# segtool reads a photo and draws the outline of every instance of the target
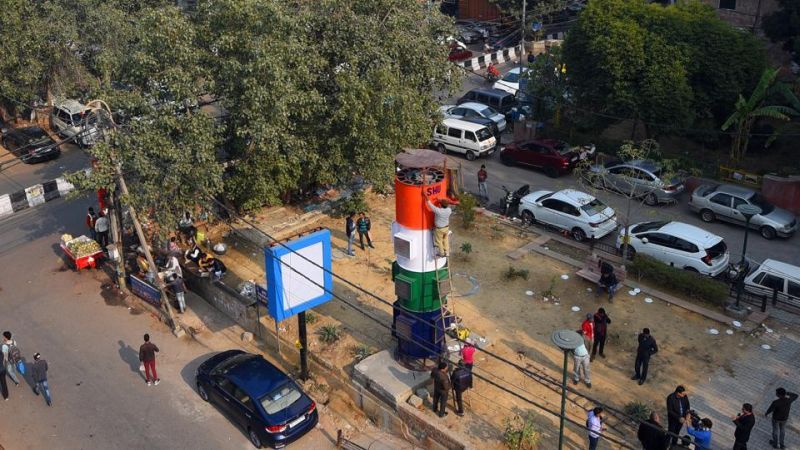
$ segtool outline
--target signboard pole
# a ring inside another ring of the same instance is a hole
[[[275,326],[276,346],[277,352],[279,360],[283,361],[282,356],[280,350],[280,341],[279,330],[279,326],[277,321],[275,321]]]
[[[298,313],[298,323],[300,347],[300,367],[301,365],[300,379],[305,381],[309,378],[308,373],[307,350],[307,340],[306,317],[305,311]]]

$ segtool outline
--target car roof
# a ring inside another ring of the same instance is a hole
[[[448,127],[459,128],[468,131],[477,131],[481,129],[486,128],[486,126],[466,121],[459,119],[449,118],[445,118],[442,123]]]
[[[509,70],[507,73],[520,73],[520,67],[517,66]],[[530,69],[524,68],[524,71],[526,72]]]
[[[23,138],[32,138],[37,137],[44,136],[49,138],[49,136],[41,127],[37,126],[32,126],[28,127],[10,129],[6,134],[8,136],[13,136]]]
[[[57,108],[62,109],[72,114],[79,113],[86,110],[88,108],[78,101],[73,99],[68,99],[60,102],[55,105]]]
[[[262,357],[253,355],[253,357],[244,360],[227,371],[226,376],[252,398],[258,399],[262,397],[284,383],[289,380],[288,376],[281,371]]]
[[[666,224],[657,230],[653,230],[653,232],[662,232],[704,246],[710,246],[715,244],[722,240],[722,238],[701,228],[683,222],[671,221]]]
[[[716,187],[714,191],[716,193],[724,193],[738,196],[742,197],[747,198],[755,193],[755,191],[751,189],[745,187],[729,184],[723,184]]]
[[[513,97],[513,95],[504,90],[500,89],[492,88],[476,88],[469,91],[469,92],[473,92],[486,94],[492,96],[498,96],[502,97],[511,96]]]
[[[580,191],[572,189],[565,189],[555,192],[550,198],[562,200],[566,200],[571,202],[582,206],[591,202],[596,198],[590,194]]]
[[[765,259],[761,265],[762,268],[769,269],[777,273],[791,277],[800,278],[800,267],[795,266],[790,264],[775,260],[771,259]]]
[[[477,102],[466,102],[459,105],[457,106],[462,107],[463,107],[475,110],[484,110],[482,109],[490,108],[490,106]]]
[[[651,160],[638,159],[636,160],[632,160],[626,163],[621,164],[624,165],[626,164],[635,167],[648,171],[653,172],[660,170],[661,166],[656,162]]]

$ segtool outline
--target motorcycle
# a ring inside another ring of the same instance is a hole
[[[522,198],[529,193],[531,187],[527,184],[514,191],[510,191],[504,186],[501,187],[505,192],[503,215],[506,217],[515,217],[517,214],[518,208]],[[509,214],[513,213],[513,215]]]

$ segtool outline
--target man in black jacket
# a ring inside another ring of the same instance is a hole
[[[647,421],[641,422],[638,431],[637,436],[643,447],[643,450],[666,450],[668,447],[669,439],[660,422],[660,418],[657,412],[653,411]]]
[[[790,412],[791,404],[798,398],[798,394],[789,392],[788,393],[783,387],[776,389],[777,399],[772,402],[765,414],[767,416],[772,413],[772,438],[769,443],[775,448],[785,449],[784,436],[785,438],[785,428]]]
[[[433,402],[433,411],[438,414],[439,417],[443,417],[447,415],[446,406],[451,385],[450,377],[448,374],[448,364],[445,362],[440,362],[438,366],[432,370],[431,377],[434,381]]]
[[[650,333],[649,328],[644,328],[642,332],[638,336],[638,345],[635,363],[635,374],[630,378],[633,380],[638,380],[638,384],[641,385],[646,381],[649,364],[649,360],[651,356],[658,352],[658,348],[656,342]]]
[[[355,254],[352,247],[354,242],[355,236],[356,227],[355,222],[355,213],[351,211],[348,215],[346,219],[346,224],[347,250],[346,252],[348,256],[355,256]]]
[[[40,391],[43,395],[48,406],[52,405],[51,395],[47,378],[48,365],[46,361],[41,357],[40,353],[35,353],[33,356],[34,361],[31,367],[31,376],[35,384],[33,390],[36,395],[39,395]]]
[[[753,409],[752,404],[744,403],[742,406],[742,412],[732,419],[736,426],[734,435],[735,439],[733,450],[747,450],[747,443],[750,437],[751,431],[755,424],[755,419],[753,413]]]
[[[677,435],[679,435],[685,421],[685,418],[690,410],[690,403],[684,386],[680,385],[676,387],[675,391],[666,398],[666,404],[668,416],[668,431],[673,434],[671,441],[674,446],[677,442]]]
[[[463,361],[459,361],[458,365],[451,375],[451,381],[455,397],[456,407],[456,413],[459,417],[464,415],[462,394],[468,389],[472,388],[472,372],[466,368]]]

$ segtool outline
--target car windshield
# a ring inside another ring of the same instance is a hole
[[[485,117],[490,117],[494,116],[498,114],[498,112],[492,108],[487,106],[483,109],[479,110],[479,113]]]
[[[484,127],[476,131],[476,135],[479,142],[481,142],[486,140],[492,137],[492,135],[488,129],[488,128]]]
[[[653,222],[647,222],[636,225],[631,230],[632,233],[638,233],[643,232],[654,231],[659,229],[663,226],[669,222],[663,221],[655,221]]]
[[[263,408],[268,415],[272,415],[287,408],[300,399],[302,395],[300,391],[295,387],[294,383],[289,382],[277,388],[263,397],[260,401]]]
[[[253,358],[254,356],[250,354],[243,353],[232,357],[224,361],[218,365],[213,369],[212,373],[217,374],[222,374],[226,373],[229,369],[237,365],[246,360]]]
[[[512,83],[516,83],[518,82],[520,77],[520,73],[516,72],[509,72],[504,76],[502,80],[506,82]]]
[[[557,142],[553,147],[559,154],[564,155],[570,152],[571,151],[571,147],[568,143],[561,141]]]
[[[749,202],[758,207],[762,210],[761,214],[764,215],[771,213],[775,207],[766,200],[760,193],[756,192],[749,200]]]
[[[602,213],[606,209],[606,205],[604,205],[599,199],[595,198],[590,202],[581,206],[581,209],[586,212],[589,216],[593,216]]]
[[[50,141],[50,137],[44,131],[40,129],[30,130],[27,134],[26,139],[28,144],[33,145],[44,144]]]

